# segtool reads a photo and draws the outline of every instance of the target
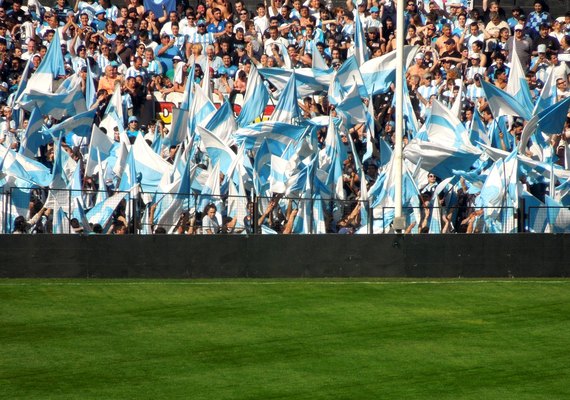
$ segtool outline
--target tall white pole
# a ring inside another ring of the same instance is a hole
[[[405,220],[402,216],[402,138],[404,130],[403,117],[403,95],[404,75],[404,37],[405,33],[404,10],[405,0],[397,0],[396,38],[396,71],[395,94],[396,98],[395,121],[395,142],[394,165],[396,177],[395,182],[395,217],[393,226],[396,231],[400,232],[405,229]]]

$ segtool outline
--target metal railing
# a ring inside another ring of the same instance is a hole
[[[213,233],[226,234],[377,234],[393,233],[392,223],[394,214],[394,207],[372,207],[368,201],[312,198],[200,195],[193,193],[158,193],[148,194],[137,191],[117,192],[16,187],[0,192],[0,233],[63,233],[194,234],[204,234],[213,230],[204,228],[206,206],[213,204],[216,208]],[[403,213],[407,222],[404,233],[426,233],[439,234],[462,233],[513,233],[518,232],[541,233],[548,232],[557,233],[570,232],[570,207],[530,207],[523,213],[524,203],[520,210],[510,207],[403,207]]]

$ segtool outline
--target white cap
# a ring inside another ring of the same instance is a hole
[[[514,29],[515,31],[519,30],[523,30],[524,29],[523,25],[519,24],[518,24],[516,25],[515,25]]]
[[[537,46],[537,52],[540,53],[546,53],[546,46],[545,44],[541,44]]]

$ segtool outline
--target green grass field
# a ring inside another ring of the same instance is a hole
[[[570,399],[570,280],[455,281],[339,280],[194,281],[0,280],[0,399],[411,399]]]

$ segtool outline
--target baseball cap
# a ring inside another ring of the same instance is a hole
[[[138,118],[135,116],[130,116],[128,120],[128,123],[134,122],[138,122]]]
[[[540,53],[546,53],[546,46],[545,44],[541,44],[537,46],[537,52]]]
[[[524,27],[522,26],[524,25],[518,24],[516,25],[515,25],[514,29],[515,31],[520,30],[522,31]]]
[[[172,59],[173,63],[175,61],[180,61],[182,60],[180,56],[177,55],[173,57]]]
[[[379,11],[378,7],[374,6],[370,8],[370,12],[372,13],[376,12],[380,12]]]

